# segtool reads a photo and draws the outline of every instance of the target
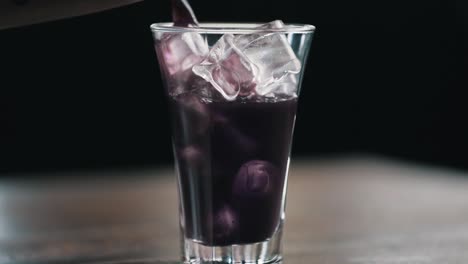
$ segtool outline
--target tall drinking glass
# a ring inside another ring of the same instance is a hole
[[[274,22],[267,24],[202,23],[197,27],[177,27],[169,23],[158,23],[151,25],[158,59],[168,97],[172,123],[173,147],[178,184],[182,251],[183,261],[187,263],[273,263],[281,260],[281,243],[291,145],[297,105],[304,69],[314,29],[311,25],[286,25]]]

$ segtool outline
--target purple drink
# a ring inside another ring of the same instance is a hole
[[[295,97],[272,101],[235,101],[205,102],[197,96],[189,93],[170,98],[173,126],[173,138],[180,179],[183,224],[187,237],[207,245],[216,246],[261,242],[272,236],[279,224],[283,190],[287,169],[297,102]]]

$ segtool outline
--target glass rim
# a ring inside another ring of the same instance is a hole
[[[266,23],[219,23],[215,22],[199,23],[199,27],[186,27],[174,26],[172,22],[160,22],[158,23],[153,23],[150,27],[153,32],[176,33],[180,33],[191,32],[203,34],[223,34],[227,33],[236,34],[270,33],[288,33],[309,34],[315,32],[315,26],[308,24],[298,24],[294,23],[290,24],[285,24],[285,28],[275,29],[261,29],[256,28]]]

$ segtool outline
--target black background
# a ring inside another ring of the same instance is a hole
[[[280,18],[286,22],[309,23],[317,27],[306,71],[299,108],[293,151],[294,156],[322,157],[331,154],[364,153],[378,154],[407,160],[468,169],[467,39],[468,30],[466,1],[444,0],[392,0],[374,1],[323,0],[303,1],[241,0],[235,1],[191,0],[200,21],[246,21],[265,22]],[[170,21],[169,1],[154,1],[148,0],[137,4],[91,15],[31,26],[0,31],[0,173],[88,169],[125,168],[167,165],[172,161],[168,113],[149,27],[152,22]]]

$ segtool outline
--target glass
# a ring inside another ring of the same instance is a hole
[[[286,25],[281,28],[266,28],[258,24],[202,23],[197,27],[176,27],[169,23],[151,24],[158,59],[168,97],[172,123],[174,157],[178,183],[182,253],[183,261],[187,263],[271,263],[281,261],[281,238],[285,215],[286,190],[292,138],[298,99],[307,56],[315,28],[310,25]],[[255,95],[248,87],[252,85],[260,89],[260,82],[253,76],[256,82],[245,84],[245,77],[255,65],[245,65],[237,53],[223,61],[213,68],[213,61],[207,61],[208,48],[217,47],[218,54],[210,54],[212,60],[224,56],[222,52],[236,50],[235,46],[230,47],[229,36],[236,41],[252,38],[260,41],[254,54],[266,67],[251,70],[257,75],[268,74],[272,71],[281,76],[271,79],[272,85],[283,92],[273,96],[267,92]],[[290,74],[284,74],[284,65],[274,65],[282,58],[288,60],[288,56],[294,56],[293,64],[288,64]],[[219,41],[224,35],[226,42],[220,46]]]

